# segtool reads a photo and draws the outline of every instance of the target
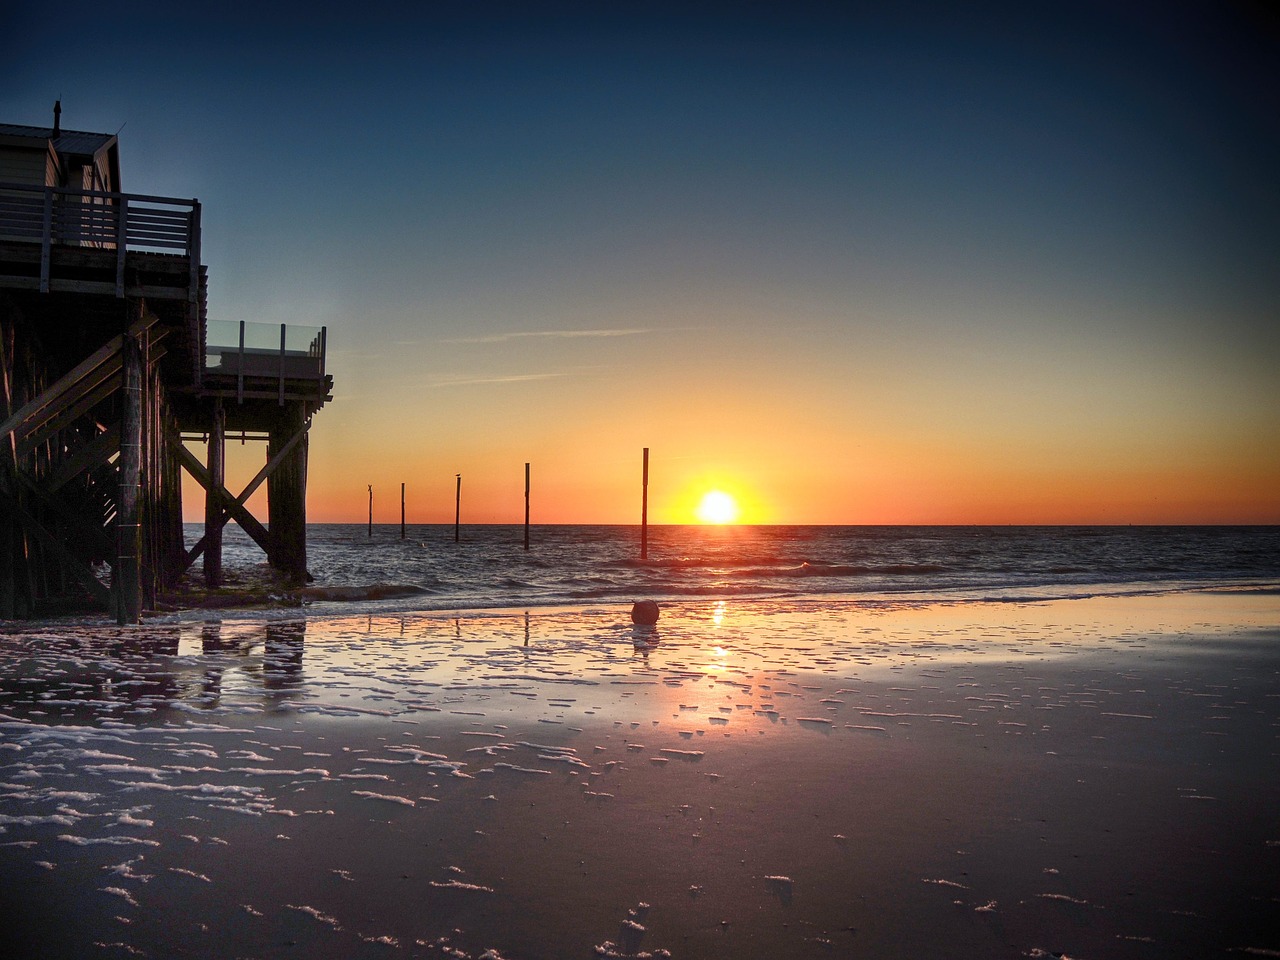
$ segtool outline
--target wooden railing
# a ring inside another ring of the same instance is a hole
[[[190,301],[195,302],[199,284],[200,244],[200,205],[198,201],[133,194],[81,190],[0,182],[0,241],[15,240],[41,244],[40,291],[48,293],[52,249],[62,245],[116,251],[116,295],[123,298],[126,255],[130,251],[153,251],[186,256],[190,261]]]
[[[237,399],[243,403],[246,377],[276,380],[280,404],[285,403],[286,381],[324,381],[326,376],[327,327],[317,328],[247,322],[210,321],[206,324],[205,375],[233,375],[236,379]]]

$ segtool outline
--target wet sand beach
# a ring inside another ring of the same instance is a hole
[[[170,623],[137,627],[10,627],[0,639],[0,895],[12,957],[656,957],[1192,957],[1280,955],[1273,919],[1280,896],[1280,595],[1206,591],[1026,603],[700,602],[666,605],[656,631],[632,627],[623,606],[497,612]]]

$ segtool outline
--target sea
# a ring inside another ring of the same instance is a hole
[[[318,614],[413,611],[449,611],[621,604],[649,598],[662,603],[739,599],[789,604],[836,599],[870,604],[994,601],[1017,602],[1102,595],[1217,589],[1280,589],[1280,526],[649,526],[644,557],[640,529],[633,525],[535,525],[529,528],[527,550],[523,525],[410,525],[402,531],[399,524],[309,524],[308,566],[312,581],[306,606]],[[237,526],[229,526],[224,543],[224,566],[233,575],[266,572],[263,553]],[[193,543],[201,529],[194,523],[186,531]]]

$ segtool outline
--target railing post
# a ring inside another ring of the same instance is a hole
[[[117,215],[116,234],[117,262],[116,267],[116,298],[124,298],[124,281],[127,241],[128,198],[122,194],[117,194],[116,217]]]
[[[279,387],[278,406],[284,406],[285,398],[285,375],[286,353],[286,324],[280,323],[280,330],[279,378]]]
[[[320,334],[320,355],[319,374],[322,379],[325,375],[326,363],[327,337],[327,326],[322,326]]]
[[[245,321],[239,321],[239,348],[237,358],[237,400],[238,404],[243,404],[244,378],[244,371],[245,359],[244,355],[245,343]]]
[[[40,292],[49,293],[51,246],[52,242],[53,210],[53,187],[45,187],[44,192],[44,203],[42,233]]]
[[[193,304],[198,303],[199,285],[199,274],[201,250],[201,205],[197,199],[191,200],[192,208],[189,220],[187,243],[187,254],[189,259],[190,271],[189,302]]]

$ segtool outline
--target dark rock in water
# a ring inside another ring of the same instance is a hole
[[[632,623],[643,625],[653,625],[658,621],[660,612],[658,604],[651,600],[642,600],[634,603],[631,613]]]

